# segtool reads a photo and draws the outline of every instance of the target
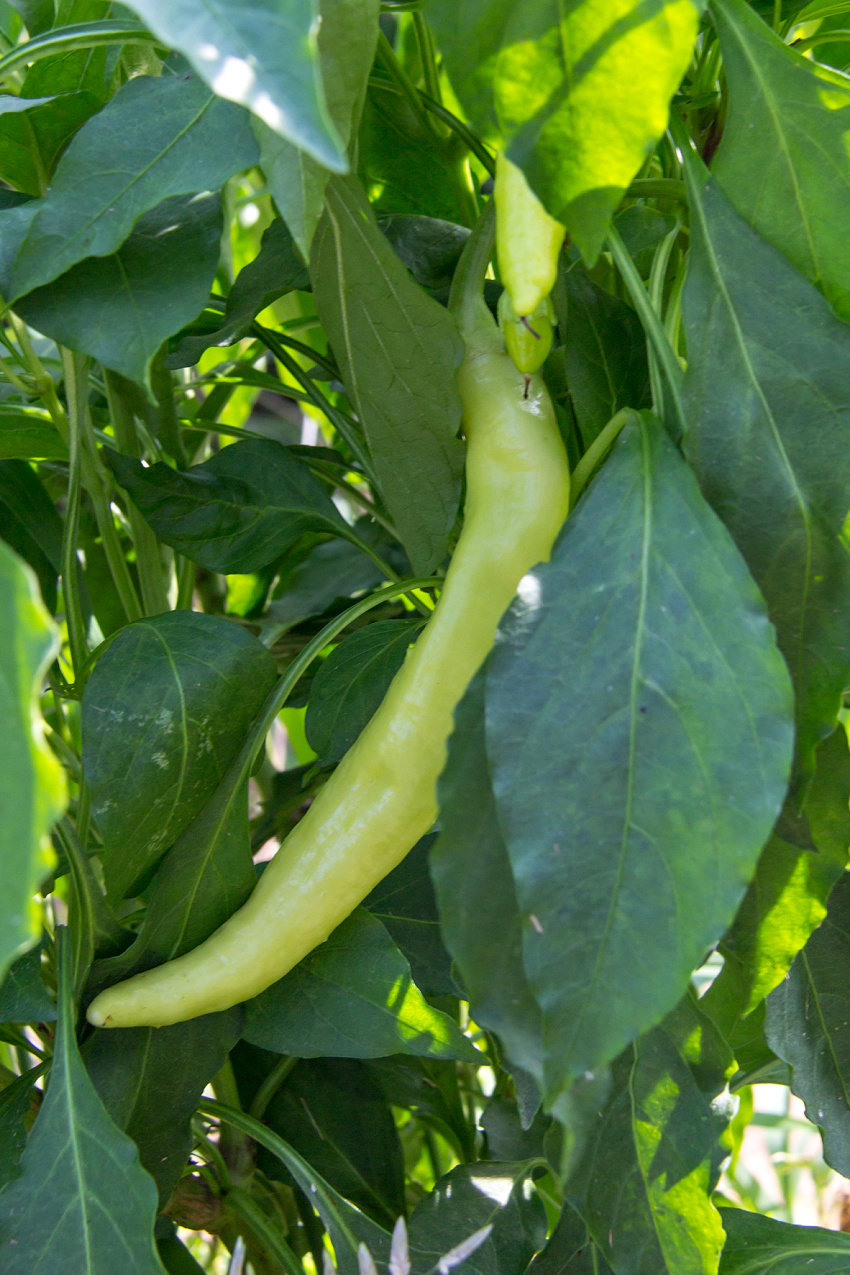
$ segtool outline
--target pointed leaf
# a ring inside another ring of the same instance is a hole
[[[221,203],[218,192],[172,197],[138,219],[129,237],[113,255],[88,257],[56,279],[19,300],[16,310],[31,327],[59,343],[91,356],[104,365],[139,383],[145,383],[151,361],[165,338],[196,316],[206,303],[219,261],[221,234]]]
[[[128,5],[165,44],[181,51],[219,96],[246,106],[270,127],[335,171],[345,171],[345,145],[327,108],[319,63],[317,6],[314,0],[256,0],[248,6],[241,0],[128,0]]]
[[[103,109],[80,129],[63,155],[45,198],[14,212],[25,212],[32,217],[14,263],[9,290],[13,300],[58,277],[83,258],[109,256],[126,240],[138,218],[170,197],[219,188],[230,175],[257,162],[257,149],[246,113],[215,96],[195,77],[166,71],[158,78],[140,76],[129,80]]]
[[[83,765],[92,794],[93,814],[104,842],[104,870],[110,893],[119,898],[147,877],[164,853],[204,807],[235,756],[276,677],[275,661],[247,631],[222,618],[179,610],[138,622],[121,632],[97,664],[87,684],[83,700]]]
[[[309,470],[282,445],[271,439],[251,439],[223,448],[209,460],[180,473],[161,461],[150,466],[110,450],[106,457],[118,480],[162,541],[210,570],[226,573],[249,573],[271,564],[307,530],[345,534],[348,527],[322,486]]]
[[[818,285],[844,319],[850,318],[850,243],[842,227],[850,191],[850,166],[847,162],[847,115],[850,104],[849,78],[814,62],[788,46],[743,0],[713,0],[711,8],[720,39],[729,99],[722,140],[711,168],[738,213],[766,240],[781,250],[806,277]]]
[[[4,975],[13,957],[38,936],[41,922],[40,913],[31,900],[40,877],[52,861],[48,837],[53,820],[60,814],[65,802],[65,774],[44,741],[39,704],[43,675],[59,649],[56,630],[40,600],[35,575],[17,555],[0,541],[0,595],[5,600],[0,610],[0,717],[4,724],[0,757],[0,873],[4,885],[0,894],[0,977]]]
[[[844,1275],[850,1264],[850,1237],[838,1232],[812,1226],[796,1226],[741,1209],[723,1208],[722,1218],[727,1237],[721,1261],[719,1275],[802,1275]]]
[[[244,1038],[257,1046],[300,1057],[376,1058],[398,1053],[475,1062],[482,1058],[449,1016],[431,1007],[412,982],[409,965],[380,922],[360,907],[287,976],[247,1003]]]
[[[454,376],[465,352],[452,316],[416,285],[380,231],[363,192],[356,181],[335,179],[327,186],[325,215],[314,240],[311,267],[316,305],[366,437],[381,492],[416,572],[429,572],[443,560],[458,507],[464,448],[456,437],[460,422],[460,400]]]
[[[734,915],[784,798],[793,741],[790,686],[757,590],[730,538],[701,496],[692,475],[658,422],[645,412],[625,427],[606,466],[564,528],[549,564],[536,569],[504,623],[487,678],[487,747],[524,925],[525,966],[544,1015],[546,1092],[551,1100],[574,1079],[596,1069],[676,1004],[708,948],[720,939]]]
[[[850,413],[846,386],[850,372],[850,329],[836,318],[826,301],[778,251],[762,241],[733,210],[714,180],[705,181],[705,169],[688,153],[692,248],[682,304],[689,360],[683,391],[687,424],[685,450],[707,499],[728,527],[762,591],[795,685],[798,720],[798,751],[803,771],[811,769],[815,744],[834,729],[841,693],[850,679],[850,556],[842,534],[850,502]]]
[[[70,996],[70,946],[60,928],[60,975],[59,1024],[47,1092],[21,1161],[22,1175],[0,1193],[0,1250],[4,1272],[10,1275],[32,1275],[37,1271],[73,1270],[78,1275],[113,1275],[117,1269],[130,1275],[165,1275],[156,1253],[153,1237],[157,1193],[153,1181],[141,1167],[135,1144],[114,1126],[85,1071],[74,1037],[74,1016]]]

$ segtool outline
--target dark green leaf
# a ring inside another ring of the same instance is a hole
[[[41,947],[34,947],[14,962],[0,985],[0,1022],[48,1022],[56,1020],[56,1007],[53,999],[42,981],[40,973],[41,961]]]
[[[300,1062],[266,1109],[263,1121],[297,1150],[343,1196],[388,1229],[405,1210],[402,1149],[390,1107],[362,1062],[354,1060],[322,1058]],[[261,1159],[261,1166],[272,1177],[282,1176],[267,1152]]]
[[[251,439],[223,448],[209,460],[180,473],[162,462],[146,467],[140,462],[111,451],[107,457],[111,468],[160,539],[210,570],[226,573],[255,572],[275,560],[307,530],[345,534],[347,526],[319,481],[283,446],[274,440]]]
[[[372,1058],[401,1053],[474,1062],[482,1058],[447,1015],[431,1007],[411,980],[409,965],[379,920],[360,907],[287,976],[247,1003],[245,1039],[264,1048],[304,1058],[321,1056],[359,1058]]]
[[[16,188],[35,196],[42,194],[61,152],[77,130],[101,106],[102,101],[96,94],[86,91],[72,91],[53,96],[26,100],[11,98],[6,102],[23,102],[23,113],[11,113],[7,105],[0,115],[0,177]]]
[[[31,1275],[35,1271],[73,1271],[75,1275],[115,1275],[116,1269],[128,1275],[164,1275],[153,1241],[157,1189],[141,1167],[135,1145],[112,1123],[81,1062],[74,1035],[74,1017],[70,994],[70,954],[60,961],[59,1024],[47,1093],[21,1161],[21,1175],[0,1193],[0,1245],[4,1271],[11,1275]]]
[[[20,1160],[26,1145],[27,1137],[24,1119],[31,1111],[33,1094],[32,1088],[41,1068],[24,1073],[0,1091],[0,1189],[18,1177],[20,1172]]]
[[[458,1069],[454,1063],[402,1055],[397,1055],[382,1059],[372,1060],[367,1065],[368,1073],[377,1080],[387,1101],[394,1106],[410,1108],[423,1123],[439,1132],[456,1151],[458,1158],[465,1161],[473,1159],[476,1153],[476,1140],[463,1105],[460,1091]]]
[[[321,665],[313,680],[305,722],[307,739],[323,764],[339,761],[356,740],[380,705],[393,678],[404,662],[408,650],[421,627],[422,621],[390,620],[375,622],[345,637]]]
[[[710,1198],[727,1150],[719,1141],[729,1118],[711,1106],[733,1069],[731,1055],[711,1022],[688,997],[655,1029],[626,1050],[613,1067],[613,1090],[593,1129],[593,1134],[567,1187],[568,1200],[581,1212],[603,1254],[618,1275],[700,1275],[714,1269],[724,1240],[721,1219]]]
[[[0,465],[0,535],[36,572],[45,604],[51,611],[55,611],[57,600],[57,578],[61,570],[62,522],[54,505],[32,467],[21,460],[1,460]]]
[[[88,257],[55,280],[23,297],[15,306],[19,314],[32,327],[61,344],[93,357],[104,365],[137,382],[145,383],[150,363],[165,338],[197,315],[207,300],[219,261],[221,232],[221,201],[217,192],[172,197],[138,219],[131,234],[113,255]]]
[[[383,578],[380,568],[356,546],[346,541],[334,540],[315,547],[301,564],[297,566],[286,584],[285,591],[269,604],[266,614],[266,629],[279,636],[306,618],[321,614],[336,602],[379,584]]]
[[[65,803],[65,776],[43,739],[39,703],[43,676],[58,650],[58,634],[40,601],[34,573],[18,556],[0,542],[0,595],[5,600],[0,608],[0,719],[3,723],[0,769],[0,869],[3,887],[0,891],[0,978],[4,975],[14,956],[33,941],[40,931],[40,911],[32,902],[37,883],[51,859],[47,834]]]
[[[412,274],[416,282],[427,290],[447,297],[455,269],[470,232],[466,227],[438,218],[419,215],[393,215],[380,219],[379,225],[399,258]]]
[[[542,1082],[542,1051],[540,1010],[529,985],[522,960],[522,931],[515,886],[491,788],[484,741],[484,678],[480,674],[471,684],[455,713],[455,729],[449,741],[447,765],[438,783],[442,830],[431,854],[431,871],[437,898],[444,941],[456,963],[465,986],[475,1022],[499,1035],[510,1059]]]
[[[204,1275],[203,1269],[175,1233],[174,1224],[162,1217],[157,1221],[156,1240],[158,1255],[169,1275]],[[159,1234],[167,1225],[171,1233]]]
[[[492,1225],[491,1234],[464,1262],[454,1268],[462,1275],[522,1275],[535,1251],[545,1241],[546,1229],[545,1215],[539,1197],[524,1190],[531,1165],[527,1162],[494,1164],[479,1162],[457,1167],[439,1180],[432,1192],[415,1207],[409,1222],[409,1237],[414,1275],[425,1275],[436,1266],[441,1256],[481,1229]]]
[[[162,1028],[129,1028],[95,1032],[83,1047],[82,1055],[90,1080],[114,1123],[135,1141],[143,1167],[150,1173],[159,1188],[160,1204],[164,1206],[181,1174],[192,1146],[191,1117],[206,1085],[221,1068],[229,1051],[240,1036],[242,1013],[237,1009]]]
[[[12,300],[58,277],[85,257],[111,255],[129,235],[137,218],[172,196],[217,189],[230,175],[256,162],[257,153],[247,114],[211,93],[197,78],[165,72],[158,78],[138,76],[124,85],[106,107],[81,128],[62,157],[46,196],[40,201],[15,259],[10,286]]]
[[[727,1237],[720,1264],[720,1275],[844,1275],[850,1266],[850,1237],[838,1232],[811,1226],[795,1226],[741,1209],[723,1208],[722,1219]]]
[[[523,1128],[517,1103],[513,1100],[494,1096],[488,1102],[478,1121],[487,1136],[488,1158],[495,1161],[527,1160],[535,1158],[545,1158],[544,1139],[552,1121],[539,1110],[528,1128]]]
[[[633,309],[595,284],[580,267],[576,266],[561,275],[553,292],[560,338],[563,343],[567,386],[585,449],[589,446],[602,428],[622,407],[640,408],[648,405],[648,370],[644,332]]]
[[[569,1204],[565,1202],[558,1222],[545,1247],[535,1258],[527,1275],[614,1275],[608,1264],[600,1254],[581,1217]]]
[[[814,62],[791,48],[742,0],[713,0],[711,8],[719,34],[729,91],[729,106],[713,171],[738,213],[766,240],[782,251],[804,275],[819,286],[842,316],[850,319],[850,244],[841,227],[850,192],[850,174],[846,161],[847,112],[850,107],[850,85],[846,77]]]
[[[178,836],[202,810],[233,759],[277,675],[273,659],[255,639],[237,625],[218,617],[180,611],[138,622],[121,633],[98,662],[86,686],[83,702],[83,764],[92,795],[94,817],[104,842],[104,869],[109,892],[118,899],[144,879]]]
[[[36,409],[3,405],[0,409],[0,458],[47,459],[68,460],[68,447],[52,423],[48,414]]]
[[[180,368],[195,365],[206,349],[215,346],[227,346],[245,335],[254,317],[282,295],[297,289],[309,289],[311,285],[307,268],[296,254],[291,236],[284,221],[277,217],[264,232],[258,255],[240,271],[228,295],[221,326],[208,334],[185,336],[176,349],[165,360],[166,368]]]
[[[435,834],[426,834],[402,861],[366,898],[363,905],[383,923],[392,938],[409,962],[414,982],[426,996],[457,995],[458,990],[451,975],[451,959],[442,942],[437,906],[428,866],[429,851],[435,840]]]
[[[319,0],[320,25],[318,35],[319,62],[330,116],[344,147],[349,143],[360,109],[377,42],[379,6],[378,0]],[[265,174],[270,192],[305,260],[309,259],[311,243],[323,208],[324,190],[330,175],[327,169],[283,135],[285,130],[272,131],[267,122],[254,124],[261,151],[260,164]]]
[[[606,466],[565,526],[548,565],[537,568],[506,621],[487,676],[487,749],[524,923],[524,966],[544,1012],[545,1090],[551,1100],[583,1072],[593,1072],[677,1003],[709,947],[722,937],[737,908],[784,798],[793,743],[790,684],[757,590],[729,536],[701,497],[693,476],[658,422],[645,412],[625,427]]]
[[[325,213],[314,242],[311,269],[317,308],[367,440],[380,490],[416,572],[428,573],[443,560],[458,507],[463,448],[456,436],[460,422],[460,402],[454,376],[463,356],[463,346],[452,317],[416,285],[379,230],[367,201],[357,182],[335,178],[327,187]]]
[[[55,16],[55,0],[9,0],[20,15],[31,37],[49,29],[53,24]]]
[[[823,1131],[825,1160],[840,1173],[850,1174],[850,995],[846,975],[850,949],[850,875],[845,873],[830,895],[827,916],[795,960],[786,978],[767,999],[766,1035],[771,1048],[792,1067],[792,1090],[805,1102],[808,1119]]]
[[[346,171],[345,149],[326,104],[319,62],[317,7],[315,0],[289,0],[283,5],[275,0],[263,0],[247,5],[241,0],[155,0],[127,0],[127,4],[167,46],[180,50],[219,96],[247,106],[267,125],[334,171]]]
[[[682,304],[689,359],[683,392],[687,423],[685,448],[705,495],[730,530],[763,593],[795,685],[798,721],[798,752],[804,771],[811,769],[813,747],[834,728],[840,695],[850,679],[850,556],[842,535],[850,500],[850,407],[846,393],[850,366],[850,328],[837,319],[819,292],[738,217],[714,180],[705,181],[704,170],[688,156],[692,248]]]

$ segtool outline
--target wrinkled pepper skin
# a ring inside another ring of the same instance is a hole
[[[496,248],[500,275],[517,316],[530,316],[551,291],[556,279],[559,253],[566,234],[564,225],[550,216],[528,185],[524,173],[503,154],[497,155],[494,195],[496,210]]]
[[[429,829],[437,815],[436,782],[443,767],[455,707],[492,646],[498,622],[514,596],[520,580],[536,563],[546,560],[569,508],[569,470],[551,403],[541,379],[534,377],[527,388],[491,326],[498,345],[471,346],[459,374],[467,443],[465,520],[437,607],[371,721],[261,877],[250,899],[202,945],[185,955],[103,991],[91,1004],[87,1017],[96,1026],[166,1025],[227,1008],[258,994],[289,971],[332,932]]]

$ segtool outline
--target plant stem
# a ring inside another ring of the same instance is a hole
[[[593,441],[576,466],[571,477],[570,490],[570,505],[572,509],[596,469],[613,444],[632,413],[631,409],[624,408],[619,411],[603,428]]]
[[[257,1120],[262,1120],[269,1103],[299,1061],[297,1057],[283,1056],[265,1078],[258,1089],[249,1109],[249,1114]]]
[[[392,46],[383,31],[379,30],[377,50],[377,56],[390,77],[407,101],[422,126],[432,135],[438,135],[435,127],[423,104],[419,91],[410,79],[400,62]]]
[[[650,347],[654,352],[663,371],[673,410],[677,430],[680,434],[686,425],[681,395],[682,369],[672,348],[641,277],[617,230],[612,225],[608,241],[615,263],[625,284],[645,331]]]
[[[476,157],[491,177],[495,175],[495,158],[482,141],[466,124],[440,103],[425,93],[419,92],[418,96],[423,106],[448,126]],[[403,93],[391,80],[378,76],[371,76],[369,80],[370,85],[388,92]]]
[[[502,347],[503,339],[483,298],[483,287],[493,251],[495,239],[495,203],[491,198],[481,213],[463,250],[454,274],[449,301],[449,308],[455,316],[462,336],[468,348],[485,348]]]
[[[233,1209],[255,1234],[263,1246],[284,1268],[288,1275],[304,1275],[303,1266],[287,1243],[278,1235],[271,1222],[258,1206],[252,1196],[236,1186],[227,1193],[227,1201]],[[222,1126],[221,1137],[228,1126]]]
[[[163,574],[158,539],[131,499],[127,499],[127,509],[136,555],[136,562],[144,607],[146,615],[161,614],[169,609]],[[110,416],[119,450],[126,455],[139,458],[143,452],[136,430],[133,412],[121,390],[119,380],[113,372],[105,369],[105,384]]]
[[[69,468],[68,491],[63,532],[61,560],[62,572],[62,587],[69,644],[75,679],[80,673],[86,661],[88,650],[80,601],[77,546],[81,489],[82,458],[81,399],[87,392],[87,361],[63,348],[62,353],[68,409],[69,435]]]

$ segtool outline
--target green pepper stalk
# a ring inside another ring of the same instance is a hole
[[[467,443],[465,521],[435,612],[390,687],[379,709],[264,873],[246,904],[194,951],[103,991],[91,1004],[87,1017],[97,1026],[165,1025],[224,1009],[256,995],[285,974],[330,934],[430,828],[437,814],[436,781],[444,766],[455,706],[493,645],[497,625],[525,574],[548,555],[569,508],[569,470],[552,405],[541,379],[532,376],[528,392],[480,295],[493,244],[493,209],[488,208],[470,239],[458,269],[451,303],[468,350],[459,378]]]

